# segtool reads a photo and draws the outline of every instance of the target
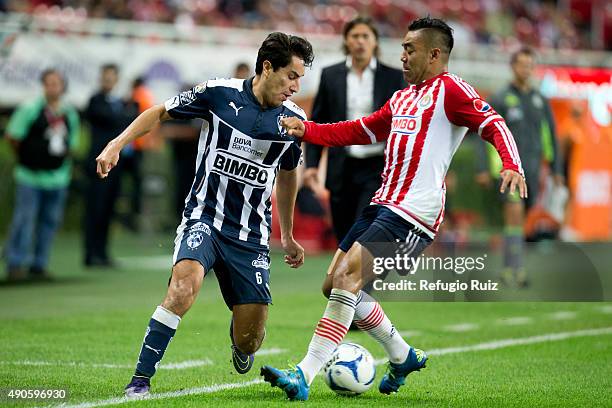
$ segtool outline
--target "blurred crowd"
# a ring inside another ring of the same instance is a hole
[[[14,171],[15,195],[12,218],[1,255],[6,262],[7,279],[12,282],[27,280],[51,280],[48,264],[55,232],[61,225],[70,188],[73,183],[73,167],[79,167],[84,176],[83,201],[83,264],[88,267],[112,267],[117,266],[110,253],[111,224],[115,219],[133,232],[138,232],[141,223],[143,183],[142,163],[145,152],[158,146],[161,140],[168,140],[172,149],[173,208],[177,221],[181,219],[185,198],[190,190],[195,170],[193,164],[196,157],[201,121],[170,120],[127,146],[121,153],[121,159],[111,175],[103,180],[96,175],[96,158],[105,145],[122,131],[137,115],[153,105],[153,97],[142,77],[134,78],[129,94],[121,95],[115,90],[121,72],[117,65],[111,63],[101,66],[99,88],[90,98],[82,114],[63,99],[67,83],[62,73],[53,67],[45,70],[39,75],[43,94],[32,100],[24,100],[13,112],[4,131],[4,139],[12,147],[17,161]],[[78,148],[81,141],[81,120],[89,126],[89,147],[84,163],[78,160]],[[243,62],[236,66],[232,76],[245,79],[251,75],[251,67]],[[129,208],[124,212],[117,211],[117,202],[122,192],[128,196]],[[184,90],[190,89],[193,85],[184,85]]]
[[[512,47],[519,43],[541,48],[573,49],[612,49],[612,3],[605,0],[415,0],[304,0],[297,2],[273,0],[50,0],[0,0],[0,9],[8,11],[42,14],[64,14],[82,17],[173,23],[182,27],[209,26],[238,27],[254,29],[292,31],[311,33],[339,34],[344,24],[357,14],[372,15],[382,37],[400,37],[404,34],[407,22],[419,16],[430,14],[446,19],[455,31],[455,37],[458,43],[471,43],[494,44]]]

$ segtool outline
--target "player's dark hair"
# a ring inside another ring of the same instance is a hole
[[[293,56],[295,56],[303,60],[306,67],[310,67],[314,58],[312,46],[308,41],[300,37],[285,34],[279,32],[275,32],[268,35],[259,49],[255,69],[255,74],[260,75],[263,71],[263,62],[267,60],[271,63],[274,71],[282,67],[289,65]]]
[[[344,40],[342,48],[345,55],[349,54],[348,48],[346,44],[347,37],[350,31],[356,26],[362,24],[367,26],[372,32],[377,42],[379,38],[379,34],[377,29],[373,21],[370,17],[364,16],[357,16],[345,24],[343,28],[343,38]],[[378,44],[374,51],[374,55],[378,57],[379,53],[379,49]]]
[[[521,48],[513,53],[512,53],[510,61],[512,65],[513,64],[518,60],[519,56],[524,55],[528,56],[534,59],[535,59],[536,55],[535,51],[530,47],[526,46],[522,46]]]
[[[446,54],[450,54],[454,45],[453,30],[446,22],[440,19],[427,16],[413,21],[409,26],[408,31],[426,30],[428,34],[435,34],[430,37],[430,42],[440,47],[441,51]]]

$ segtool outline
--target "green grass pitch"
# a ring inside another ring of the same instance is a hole
[[[86,270],[82,268],[79,236],[63,235],[57,239],[51,267],[58,279],[50,284],[1,285],[0,290],[0,389],[55,388],[69,389],[66,406],[90,407],[101,406],[200,407],[289,406],[281,391],[259,381],[259,366],[269,364],[283,367],[301,360],[326,303],[320,292],[320,285],[331,256],[309,256],[301,269],[292,270],[282,264],[280,254],[273,255],[271,285],[274,303],[270,308],[267,337],[263,346],[266,353],[257,357],[255,369],[243,377],[234,372],[231,363],[228,329],[230,314],[223,302],[215,279],[206,278],[196,304],[183,320],[153,381],[153,393],[164,398],[125,403],[118,399],[131,376],[146,325],[155,307],[162,299],[168,278],[173,236],[169,235],[141,238],[121,236],[114,243],[115,253],[123,263],[119,270]],[[432,353],[426,369],[410,375],[406,386],[397,395],[383,396],[374,388],[360,397],[339,397],[327,388],[320,377],[315,380],[308,405],[314,407],[356,406],[465,407],[525,407],[612,406],[612,303],[411,303],[387,302],[382,306],[400,331],[406,333],[408,343]],[[384,351],[365,334],[350,331],[347,338],[368,348],[376,358],[384,357]],[[58,402],[40,400],[12,402],[2,399],[0,406],[55,406]],[[378,367],[377,383],[386,368],[382,365]]]

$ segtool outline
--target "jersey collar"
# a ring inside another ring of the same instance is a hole
[[[431,84],[436,80],[449,72],[445,71],[441,73],[420,83],[416,85],[415,84],[416,89],[419,89],[425,86],[427,86]]]

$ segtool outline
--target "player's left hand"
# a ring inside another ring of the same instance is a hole
[[[501,172],[501,181],[500,192],[505,193],[506,189],[509,188],[511,194],[515,194],[516,188],[518,188],[520,197],[523,199],[527,198],[528,194],[527,187],[524,176],[514,170],[506,169]]]
[[[286,254],[284,258],[285,263],[289,265],[292,268],[297,268],[304,264],[304,250],[302,246],[296,241],[292,238],[288,239],[281,239],[281,243],[284,250]]]

